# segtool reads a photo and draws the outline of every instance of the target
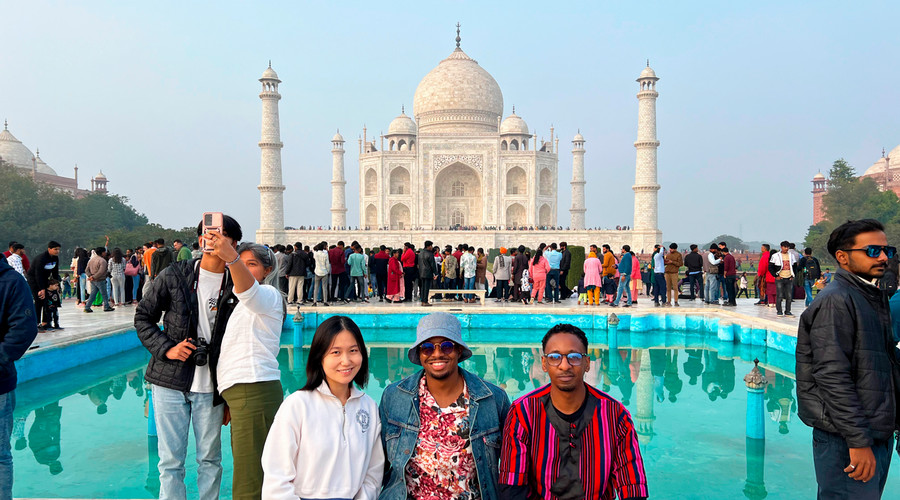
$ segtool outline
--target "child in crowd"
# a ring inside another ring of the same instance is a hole
[[[381,487],[385,460],[382,446],[380,418],[376,402],[361,390],[369,379],[368,354],[360,329],[351,319],[345,316],[334,316],[324,321],[317,329],[312,340],[306,366],[307,384],[284,400],[269,431],[262,456],[263,478],[262,497],[270,500],[308,498],[376,499]]]
[[[44,303],[43,321],[49,325],[45,327],[48,330],[60,330],[64,329],[59,324],[59,314],[58,309],[62,304],[60,290],[60,284],[58,280],[51,278],[48,282],[48,288]]]
[[[69,273],[65,273],[62,280],[63,289],[62,298],[65,299],[72,297],[72,285]]]
[[[578,298],[578,305],[588,305],[588,296],[587,291],[584,284],[584,276],[579,281],[577,286]]]

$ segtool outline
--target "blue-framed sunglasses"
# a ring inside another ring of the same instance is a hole
[[[456,345],[457,344],[453,342],[448,340],[444,341],[437,345],[431,342],[423,342],[419,348],[421,353],[427,356],[431,356],[439,346],[440,351],[445,355],[449,355],[454,352]]]
[[[555,367],[560,365],[564,357],[566,358],[570,366],[580,366],[585,359],[589,359],[589,355],[586,353],[570,353],[565,355],[558,353],[550,353],[544,355],[550,365]]]
[[[863,248],[845,249],[841,249],[841,251],[849,252],[854,251],[865,251],[867,256],[871,258],[878,258],[883,251],[888,259],[892,259],[895,255],[897,251],[897,248],[893,246],[869,245]]]

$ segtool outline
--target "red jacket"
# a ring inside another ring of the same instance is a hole
[[[411,248],[407,248],[403,253],[401,257],[401,262],[403,267],[415,267],[415,263],[416,257],[415,252]]]

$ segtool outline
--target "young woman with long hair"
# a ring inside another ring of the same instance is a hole
[[[285,399],[270,430],[262,457],[262,466],[264,471],[263,498],[270,500],[306,498],[361,499],[376,499],[381,486],[384,470],[384,457],[378,408],[374,400],[362,391],[369,377],[368,356],[360,328],[349,318],[344,316],[332,316],[319,325],[312,340],[306,366],[307,382],[305,386]]]

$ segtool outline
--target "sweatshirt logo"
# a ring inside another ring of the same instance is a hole
[[[356,418],[357,422],[360,424],[363,434],[367,432],[370,426],[370,414],[365,410],[361,409],[357,411]]]

